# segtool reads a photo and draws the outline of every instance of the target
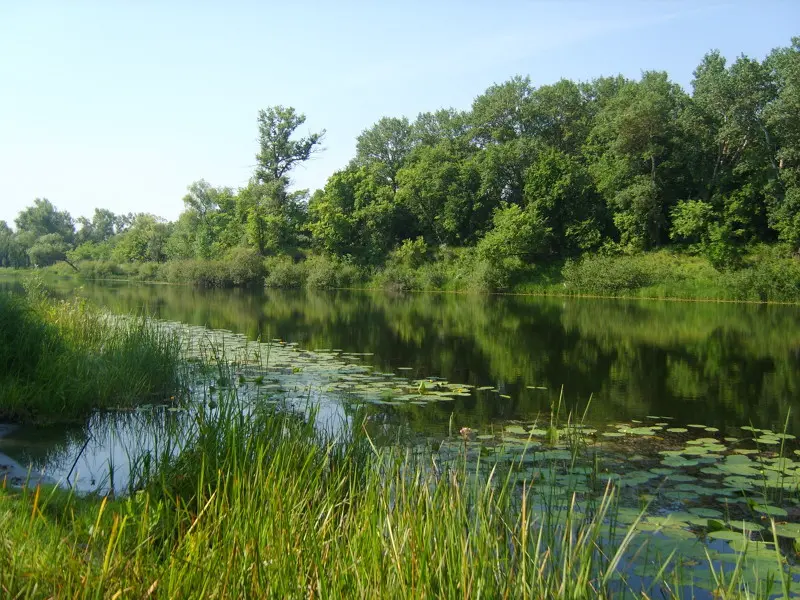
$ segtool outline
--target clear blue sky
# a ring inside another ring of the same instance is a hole
[[[296,187],[315,189],[353,156],[356,136],[382,116],[409,116],[447,106],[464,109],[490,85],[517,74],[529,75],[537,86],[565,78],[584,80],[617,73],[637,78],[643,70],[665,70],[685,88],[705,52],[715,47],[731,60],[741,53],[760,58],[800,33],[800,4],[797,0],[593,1],[552,1],[292,2],[174,0],[74,2],[70,1],[0,0],[0,219],[9,221],[36,197],[46,197],[75,216],[91,214],[96,206],[119,212],[151,212],[173,220],[180,213],[186,186],[202,177],[214,185],[246,185],[254,163],[257,110],[274,104],[291,105],[307,115],[307,130],[327,129],[325,152],[294,173]]]

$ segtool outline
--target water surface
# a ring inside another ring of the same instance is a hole
[[[452,425],[484,431],[514,421],[544,420],[559,400],[563,411],[586,412],[586,421],[598,425],[644,419],[649,415],[670,416],[673,424],[698,423],[720,429],[720,436],[745,424],[782,432],[788,415],[790,431],[800,431],[800,307],[744,304],[433,294],[398,295],[353,291],[282,291],[201,290],[182,286],[143,284],[81,284],[70,280],[48,283],[56,294],[66,297],[78,294],[116,313],[145,312],[161,319],[239,333],[251,340],[282,339],[309,350],[333,349],[362,355],[355,359],[379,372],[391,372],[413,379],[438,378],[475,387],[447,401],[370,407],[384,424],[412,436],[441,439]],[[80,428],[18,428],[0,437],[0,450],[17,464],[47,467],[57,476],[66,476],[85,440]],[[109,440],[128,439],[136,427],[122,427],[110,433],[96,422],[92,442],[80,458],[85,463],[94,451],[97,459],[82,465],[89,482],[97,482],[109,470],[102,457]],[[112,451],[113,464],[123,464],[128,451]],[[323,394],[317,398],[335,403],[341,398]],[[19,283],[4,283],[4,288],[18,287]]]

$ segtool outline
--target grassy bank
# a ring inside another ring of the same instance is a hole
[[[138,403],[163,401],[176,394],[179,386],[178,367],[181,356],[180,339],[144,318],[113,317],[80,300],[56,301],[48,298],[34,284],[24,296],[0,294],[0,421],[65,421],[79,419],[94,410],[132,406]]]
[[[376,450],[357,425],[333,435],[321,433],[313,422],[284,411],[270,410],[242,417],[231,396],[222,401],[223,414],[201,413],[184,453],[161,461],[136,493],[125,499],[79,498],[57,489],[0,490],[0,591],[13,598],[199,598],[317,597],[322,598],[586,598],[636,596],[691,597],[671,556],[650,553],[641,558],[651,576],[629,578],[629,558],[641,541],[634,533],[635,521],[628,526],[614,522],[614,493],[609,489],[590,505],[544,500],[529,487],[518,484],[510,471],[477,469],[463,460],[444,465],[395,452]],[[711,569],[716,598],[758,598],[781,592],[780,569],[767,573],[761,552],[761,577],[755,576],[744,558],[724,571]],[[772,564],[781,562],[776,552]]]
[[[206,288],[233,287],[314,288],[318,289],[351,288],[383,289],[390,291],[450,291],[484,293],[504,292],[553,295],[666,298],[768,302],[800,302],[800,260],[777,246],[760,246],[744,257],[735,269],[718,270],[705,257],[668,250],[630,255],[587,255],[580,259],[537,264],[525,264],[511,260],[491,261],[480,257],[473,248],[443,249],[433,252],[405,248],[394,252],[382,267],[370,268],[360,267],[344,259],[321,255],[311,255],[296,259],[286,256],[261,259],[248,250],[222,260],[207,261],[195,260],[121,265],[91,261],[79,263],[80,276],[86,280],[121,279],[188,284]],[[75,272],[67,265],[48,267],[45,272],[72,277]]]

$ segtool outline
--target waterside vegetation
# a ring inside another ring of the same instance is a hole
[[[144,318],[112,316],[81,300],[59,301],[49,298],[36,280],[32,280],[26,295],[0,294],[0,421],[64,422],[82,419],[95,410],[129,407],[178,395],[181,386],[179,365],[182,357],[181,341],[175,334]]]
[[[727,598],[790,597],[797,587],[776,540],[800,536],[797,526],[775,524],[786,513],[767,514],[765,525],[744,521],[728,524],[718,511],[700,509],[675,517],[646,518],[641,509],[620,509],[614,484],[591,468],[566,481],[560,466],[580,449],[577,440],[567,449],[541,454],[538,464],[525,458],[525,428],[517,427],[523,444],[509,463],[482,466],[474,451],[474,432],[464,429],[450,442],[455,458],[445,461],[375,447],[359,420],[335,433],[321,431],[313,419],[279,407],[243,412],[232,394],[222,394],[222,411],[200,410],[182,453],[163,453],[145,480],[128,497],[80,497],[58,488],[0,489],[0,591],[14,598],[271,597],[470,597],[545,598],[694,597],[696,592]],[[738,548],[733,555],[702,545],[705,536],[711,541]],[[746,470],[745,464],[730,460],[733,469]],[[542,480],[528,472],[535,463]]]

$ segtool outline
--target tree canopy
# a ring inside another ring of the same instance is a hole
[[[740,56],[730,63],[717,51],[708,52],[695,70],[690,90],[684,90],[664,72],[646,71],[638,80],[605,76],[586,82],[563,80],[536,88],[526,76],[491,85],[466,111],[440,109],[415,116],[384,116],[357,136],[353,160],[312,195],[292,188],[291,171],[321,150],[325,132],[301,132],[307,118],[292,107],[274,106],[258,111],[256,163],[249,182],[239,189],[214,186],[202,180],[189,185],[182,215],[172,224],[150,215],[117,215],[99,207],[91,218],[74,218],[40,198],[18,215],[14,229],[0,222],[0,266],[45,265],[65,257],[139,261],[218,257],[245,246],[263,255],[325,253],[370,266],[381,266],[392,252],[421,245],[431,249],[471,246],[486,262],[526,264],[577,257],[586,252],[635,252],[671,245],[708,256],[718,268],[734,267],[744,251],[754,243],[779,243],[800,253],[800,37],[761,60]]]

